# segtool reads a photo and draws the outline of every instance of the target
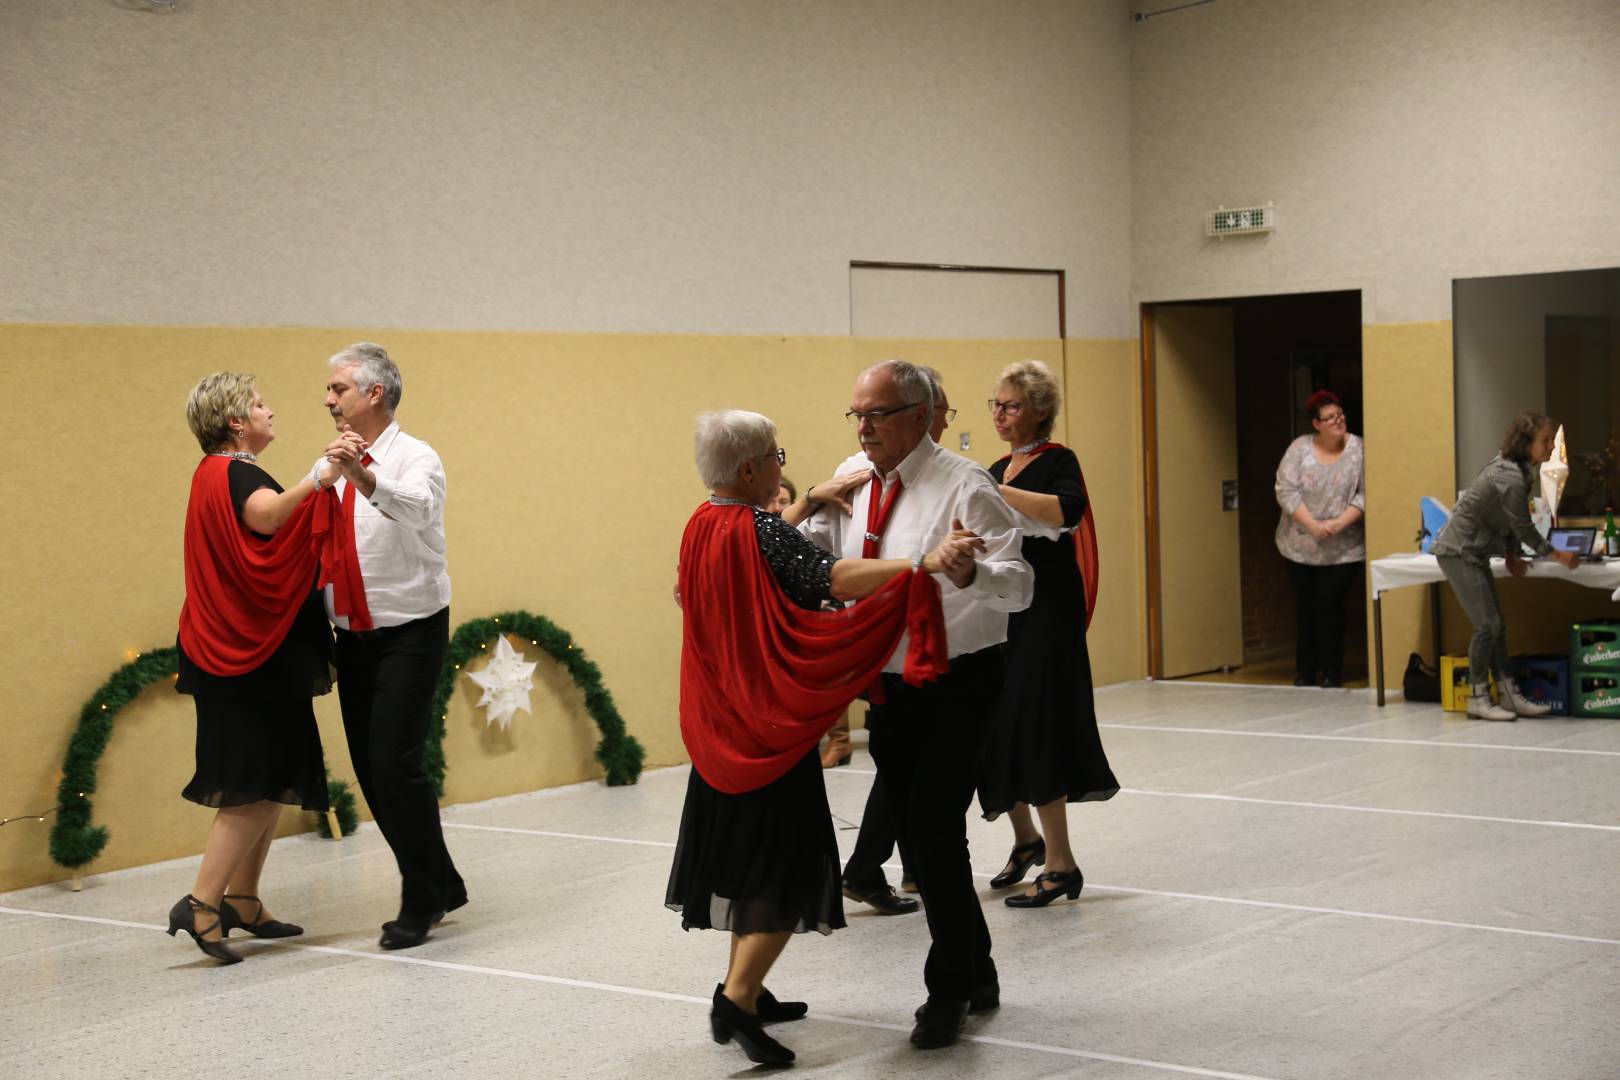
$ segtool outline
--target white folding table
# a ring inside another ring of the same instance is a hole
[[[1446,579],[1434,555],[1411,553],[1391,556],[1371,561],[1368,565],[1373,594],[1374,644],[1378,706],[1385,705],[1385,679],[1382,646],[1381,598],[1384,590],[1417,585],[1436,585]],[[1583,563],[1571,572],[1555,560],[1528,560],[1528,579],[1557,579],[1610,592],[1613,600],[1620,601],[1620,559]],[[1440,651],[1439,598],[1437,589],[1432,591],[1436,661],[1438,667]],[[1492,573],[1499,578],[1511,578],[1504,558],[1496,558],[1491,561]]]

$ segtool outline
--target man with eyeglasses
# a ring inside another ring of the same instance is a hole
[[[974,462],[941,448],[930,434],[936,383],[921,368],[902,360],[886,360],[858,377],[847,418],[854,424],[869,471],[866,477],[817,485],[851,514],[826,511],[812,488],[800,529],[822,548],[848,556],[909,557],[931,548],[954,530],[964,528],[983,538],[987,549],[977,557],[947,561],[941,585],[951,667],[947,676],[919,688],[902,680],[903,650],[893,656],[880,682],[881,722],[872,730],[870,746],[903,849],[916,873],[932,941],[924,973],[929,998],[917,1012],[911,1043],[924,1050],[956,1042],[967,1011],[986,1011],[999,1005],[999,989],[988,932],[969,865],[965,816],[974,792],[985,727],[998,694],[1008,613],[1026,608],[1032,596],[1033,574],[1021,555],[1022,531],[988,473]]]

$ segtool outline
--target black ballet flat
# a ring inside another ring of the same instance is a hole
[[[221,905],[222,937],[227,937],[232,929],[244,929],[259,938],[284,938],[302,935],[305,928],[295,924],[262,918],[263,904],[258,897],[241,894],[226,894]],[[251,901],[257,905],[256,913],[261,917],[250,923],[243,920],[233,904],[228,902],[234,899]]]
[[[791,1022],[804,1018],[808,1011],[808,1003],[799,1001],[780,1001],[767,989],[762,987],[761,991],[756,1000],[756,1012],[761,1023],[770,1023]]]
[[[990,880],[990,887],[994,889],[1004,889],[1017,884],[1022,881],[1030,868],[1036,865],[1044,865],[1046,854],[1044,838],[1039,837],[1029,844],[1014,846],[1008,858],[1009,868]]]
[[[765,1033],[761,1025],[761,1017],[747,1013],[725,996],[722,984],[718,984],[715,990],[710,1018],[711,1030],[715,1043],[724,1044],[735,1039],[751,1062],[769,1066],[785,1066],[794,1062],[796,1056],[793,1051],[784,1046]]]
[[[1083,887],[1083,874],[1078,868],[1071,872],[1045,872],[1038,874],[1034,883],[1038,891],[1033,895],[1022,893],[1006,897],[1003,902],[1010,908],[1037,908],[1046,906],[1065,894],[1071,900],[1078,899]],[[1044,883],[1049,883],[1056,887],[1048,888]]]
[[[167,933],[172,937],[182,930],[188,933],[205,954],[225,965],[238,963],[244,958],[220,941],[207,941],[201,936],[222,925],[223,920],[220,910],[205,904],[188,894],[171,908]],[[215,922],[200,929],[196,925],[196,914],[200,911],[216,916]]]

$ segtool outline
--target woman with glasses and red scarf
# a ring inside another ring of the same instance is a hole
[[[1044,362],[1027,360],[1006,367],[989,405],[996,432],[1012,451],[989,469],[1008,504],[1033,522],[1022,543],[1022,556],[1035,571],[1034,598],[1027,609],[1009,615],[1004,688],[983,761],[979,793],[982,813],[989,820],[1007,812],[1014,829],[1014,844],[1005,869],[989,883],[999,890],[1020,883],[1032,865],[1046,865],[1028,890],[1005,897],[1007,907],[1040,908],[1063,896],[1077,900],[1084,880],[1069,842],[1067,803],[1110,800],[1119,788],[1098,735],[1086,634],[1096,595],[1096,544],[1089,499],[1076,454],[1050,439],[1062,396],[1056,380]],[[1037,832],[1031,806],[1041,822]]]
[[[1296,686],[1340,687],[1343,683],[1343,652],[1346,594],[1355,582],[1366,555],[1365,535],[1364,452],[1361,438],[1348,432],[1342,401],[1330,390],[1317,390],[1306,401],[1314,432],[1294,439],[1283,457],[1276,472],[1275,493],[1282,512],[1276,532],[1276,545],[1288,564],[1297,604]]]

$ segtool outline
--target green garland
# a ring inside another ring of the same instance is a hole
[[[444,795],[445,764],[442,745],[449,702],[457,674],[473,659],[484,654],[499,633],[509,633],[539,647],[566,669],[584,695],[585,706],[602,735],[594,755],[605,771],[605,782],[611,786],[636,783],[644,761],[644,749],[636,739],[628,735],[609,691],[603,685],[599,668],[574,644],[571,636],[546,618],[523,611],[511,611],[464,623],[452,634],[448,654],[435,697],[430,731],[424,754],[424,768],[432,779],[439,797]]]
[[[641,770],[645,752],[637,740],[628,735],[610,694],[602,684],[600,670],[574,645],[570,635],[545,618],[518,610],[464,623],[452,636],[447,660],[438,685],[424,763],[439,796],[444,796],[444,721],[455,678],[468,661],[484,652],[497,633],[512,633],[540,647],[566,668],[584,694],[586,707],[602,734],[594,757],[605,767],[607,785],[635,784]],[[92,795],[97,789],[97,766],[112,734],[114,717],[150,685],[177,676],[178,652],[173,646],[144,652],[118,669],[82,707],[77,728],[69,741],[58,790],[59,810],[50,835],[50,856],[58,865],[74,871],[90,864],[104,849],[110,835],[107,827],[91,825]],[[355,800],[346,783],[328,778],[328,795],[344,836],[359,826]],[[322,836],[330,836],[324,815],[317,816]]]
[[[110,833],[105,826],[91,826],[92,803],[89,796],[97,790],[97,766],[111,736],[114,717],[149,685],[177,676],[178,649],[170,647],[143,653],[118,669],[81,709],[77,728],[69,742],[58,791],[60,810],[50,834],[50,852],[53,862],[74,871],[93,861],[105,847]]]
[[[336,817],[342,837],[350,835],[359,827],[359,817],[356,800],[347,782],[332,778],[328,769],[326,775],[329,804],[332,812]],[[332,837],[327,815],[322,813],[315,814],[317,831],[322,838],[331,839]]]

